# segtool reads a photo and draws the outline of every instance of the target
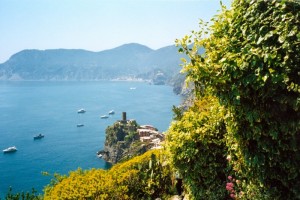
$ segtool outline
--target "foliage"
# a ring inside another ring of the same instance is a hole
[[[132,142],[137,136],[137,129],[139,125],[133,120],[134,121],[123,122],[119,122],[119,121],[115,123],[111,126],[108,126],[106,129],[106,145],[111,145],[116,143],[119,141],[124,141],[128,143]]]
[[[189,63],[183,59],[185,65],[183,71],[187,75],[187,79],[194,82],[197,98],[201,101],[211,96],[216,97],[221,105],[226,111],[222,118],[226,126],[220,128],[220,134],[223,134],[226,150],[225,155],[229,157],[227,168],[229,173],[242,181],[243,197],[237,196],[238,198],[253,199],[291,199],[300,198],[300,94],[300,74],[299,70],[300,56],[300,2],[296,1],[259,0],[255,1],[245,0],[235,0],[232,4],[232,10],[227,10],[223,5],[221,13],[212,19],[213,24],[208,27],[208,23],[200,22],[201,27],[199,32],[194,31],[192,35],[177,41],[181,51],[186,53],[191,58]],[[200,169],[206,167],[208,163],[198,158],[207,157],[207,152],[195,144],[206,144],[206,137],[191,139],[191,135],[196,135],[199,127],[208,128],[208,133],[202,132],[203,137],[211,131],[210,119],[206,122],[201,121],[202,114],[189,111],[182,118],[172,126],[169,132],[169,146],[173,163],[184,175],[197,176],[199,172],[193,170],[190,165],[186,166],[180,165],[179,160],[189,162]],[[189,188],[197,188],[204,180],[200,180],[196,182],[187,182]],[[212,158],[223,148],[206,148],[211,150]],[[202,46],[206,50],[205,54],[200,55],[198,50]],[[210,118],[215,119],[217,113],[210,113]],[[212,105],[207,105],[206,110],[213,109]],[[174,142],[176,136],[182,140]],[[193,48],[189,47],[189,43],[194,43]],[[215,171],[220,170],[216,164]],[[217,141],[212,139],[211,143],[213,144]],[[192,191],[193,196],[199,194]],[[193,157],[185,154],[198,155]],[[214,161],[208,164],[215,165]]]
[[[100,169],[83,170],[79,169],[70,173],[69,175],[58,181],[55,181],[55,184],[49,185],[45,188],[45,193],[44,200],[50,199],[52,200],[59,199],[134,199],[153,199],[171,191],[172,187],[171,176],[171,172],[169,166],[163,164],[166,156],[159,150],[153,150],[132,159],[126,162],[115,165],[108,171]]]
[[[182,117],[180,121],[174,122],[168,131],[166,140],[168,141],[166,145],[170,155],[170,161],[183,177],[185,187],[192,196],[192,199],[224,199],[227,194],[225,188],[223,186],[226,179],[227,170],[226,169],[225,142],[224,137],[225,132],[224,115],[224,109],[219,104],[216,98],[211,97],[207,97],[197,101],[193,105]]]
[[[152,147],[153,145],[148,142],[141,142],[139,136],[137,129],[140,127],[135,120],[129,120],[125,121],[118,121],[111,125],[106,128],[106,132],[105,149],[99,152],[103,155],[103,159],[114,164],[118,162],[122,162],[130,159],[135,156],[140,155],[144,153]]]
[[[173,115],[173,120],[179,120],[183,117],[184,109],[181,107],[177,107],[173,105],[172,109]]]
[[[31,192],[25,192],[17,193],[13,193],[12,188],[10,187],[8,192],[5,197],[4,200],[38,200],[42,199],[41,196],[38,195],[36,190],[33,188]]]

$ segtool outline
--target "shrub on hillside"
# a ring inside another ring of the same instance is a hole
[[[128,161],[113,166],[110,170],[94,169],[84,171],[80,169],[76,171],[72,171],[69,175],[62,178],[60,180],[54,181],[52,185],[48,185],[45,189],[44,200],[67,199],[118,199],[122,200],[129,199],[152,199],[157,197],[161,197],[172,192],[172,180],[170,167],[164,164],[165,156],[163,152],[159,150],[151,150],[140,156],[135,157]]]
[[[183,177],[184,186],[193,199],[224,199],[228,195],[224,186],[227,174],[226,149],[224,137],[225,132],[226,132],[224,120],[224,109],[219,104],[216,98],[208,97],[194,102],[194,106],[189,109],[182,117],[180,121],[174,122],[168,131],[167,136],[167,142],[166,146],[170,155],[169,159],[173,165]]]
[[[234,193],[235,197],[247,199],[300,199],[300,96],[300,2],[296,0],[279,1],[275,0],[233,0],[231,11],[223,7],[221,13],[212,19],[212,25],[207,29],[207,23],[200,23],[203,27],[199,32],[193,32],[193,36],[187,36],[177,43],[181,46],[181,51],[185,52],[190,58],[191,62],[185,64],[184,70],[187,74],[188,79],[195,83],[195,90],[198,99],[208,96],[215,96],[226,111],[225,119],[226,133],[223,138],[226,143],[226,154],[229,159],[228,169],[232,169],[231,174],[244,183],[239,186],[242,191],[241,195]],[[189,129],[183,128],[178,137],[183,137],[197,130],[197,125]],[[195,157],[188,162],[204,167],[206,163]],[[199,47],[204,47],[206,51],[202,56],[198,52]],[[187,173],[191,168],[187,166],[180,169]],[[180,148],[183,144],[179,142],[176,146]],[[194,43],[193,48],[189,47],[189,43]],[[200,158],[202,150],[198,148]],[[179,121],[170,131],[178,126]],[[181,121],[187,122],[184,116]],[[205,150],[202,156],[206,156]],[[187,125],[181,124],[182,128]],[[209,148],[216,153],[215,149]]]

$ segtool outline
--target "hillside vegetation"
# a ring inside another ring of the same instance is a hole
[[[166,163],[166,155],[159,150],[151,150],[140,156],[138,156],[126,162],[114,165],[110,170],[95,169],[84,171],[80,169],[72,172],[67,176],[59,176],[49,185],[45,188],[44,200],[69,199],[113,199],[117,200],[134,199],[154,199],[158,197],[162,197],[166,198],[174,190],[174,186],[172,184],[172,176],[170,168]]]
[[[192,36],[187,36],[178,41],[178,45],[182,46],[181,51],[187,54],[192,62],[185,62],[184,70],[187,74],[187,79],[194,83],[196,99],[193,106],[185,113],[176,117],[179,121],[174,122],[167,134],[167,147],[172,165],[181,173],[184,178],[185,185],[191,199],[282,199],[300,199],[300,60],[300,1],[259,0],[255,1],[245,0],[234,0],[231,11],[223,7],[221,14],[212,19],[213,24],[209,26],[202,21],[200,31],[194,32]],[[205,47],[205,55],[198,54],[199,47]],[[193,48],[187,47],[191,42],[195,42]]]

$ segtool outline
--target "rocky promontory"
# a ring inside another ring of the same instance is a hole
[[[104,160],[113,164],[118,162],[123,161],[135,156],[145,153],[147,150],[155,148],[160,148],[160,144],[164,139],[164,135],[158,132],[157,129],[150,125],[144,125],[142,126],[137,123],[136,120],[127,120],[125,111],[121,120],[116,121],[113,125],[107,127],[105,133],[106,131],[106,136],[104,149],[98,152],[98,156],[103,158]]]

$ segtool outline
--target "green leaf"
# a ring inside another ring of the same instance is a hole
[[[258,45],[264,40],[264,37],[260,36],[257,42],[257,46]]]
[[[184,58],[180,58],[180,59],[183,63],[187,63],[186,59]]]
[[[280,43],[284,43],[284,42],[286,38],[283,36],[279,36],[278,40]]]
[[[287,35],[290,37],[294,36],[296,33],[296,31],[295,30],[291,30],[289,34]]]
[[[270,68],[268,68],[268,72],[269,70],[270,74],[272,74],[276,71],[274,69]]]

